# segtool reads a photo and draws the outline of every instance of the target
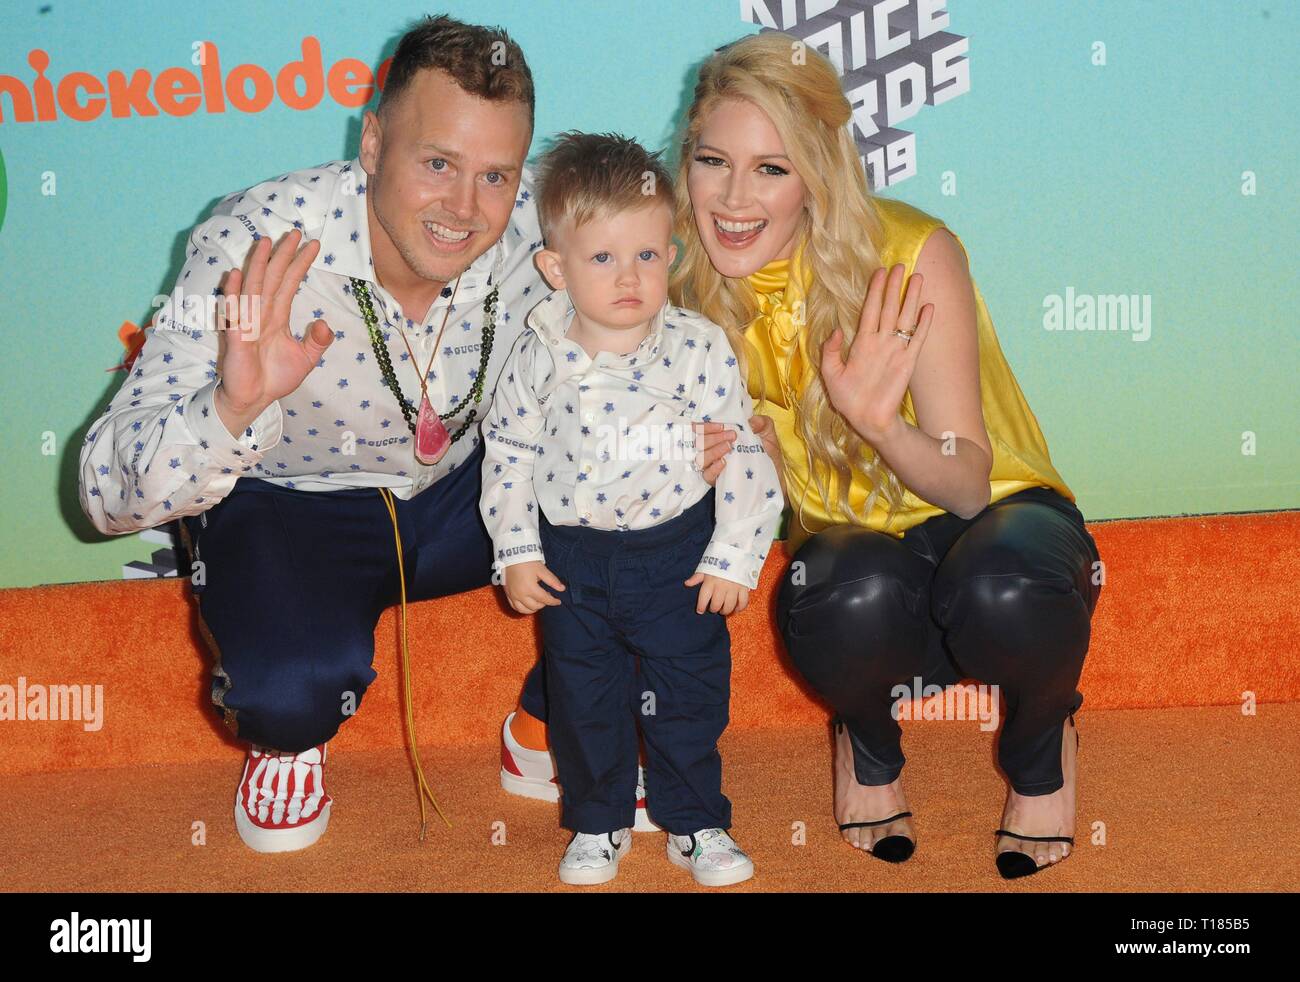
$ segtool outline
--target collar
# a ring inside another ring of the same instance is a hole
[[[574,308],[566,290],[556,290],[537,304],[530,312],[526,320],[527,327],[533,331],[543,343],[552,346],[577,344],[565,336],[574,312]],[[649,332],[634,351],[624,355],[601,351],[600,356],[607,359],[643,357],[643,352],[650,357],[657,356],[661,344],[665,321],[672,304],[667,299],[651,321]]]
[[[747,336],[758,345],[769,341],[779,351],[788,353],[795,347],[803,348],[806,342],[806,332],[800,329],[804,314],[802,309],[809,284],[807,269],[803,262],[803,247],[802,242],[792,253],[791,258],[773,260],[745,278],[754,292],[756,314],[746,329]]]
[[[799,288],[796,292],[800,295],[806,294],[807,278],[807,270],[803,262],[803,246],[801,242],[787,259],[775,259],[745,278],[760,298],[786,290],[792,277]]]
[[[378,287],[374,271],[366,197],[368,177],[357,157],[341,166],[325,214],[320,238],[321,247],[312,268],[344,276],[358,278]],[[504,234],[462,273],[456,292],[457,304],[483,298],[501,278],[506,257]],[[450,283],[433,305],[446,302],[452,292]]]

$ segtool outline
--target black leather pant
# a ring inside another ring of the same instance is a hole
[[[1060,762],[1063,723],[1084,701],[1076,688],[1089,644],[1091,616],[1100,592],[1097,548],[1077,507],[1052,489],[1036,487],[1002,498],[969,520],[944,512],[906,531],[902,538],[851,525],[833,526],[802,544],[785,573],[778,597],[777,622],[795,666],[843,721],[852,741],[856,779],[863,785],[885,785],[897,779],[904,764],[899,723],[892,712],[895,686],[950,685],[967,678],[998,688],[1005,703],[997,759],[1017,794],[1048,795],[1063,786]]]

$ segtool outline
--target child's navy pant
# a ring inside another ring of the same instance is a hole
[[[730,642],[724,615],[695,612],[699,588],[683,585],[693,575],[714,529],[712,490],[700,502],[667,523],[641,530],[609,531],[580,526],[552,526],[541,515],[540,530],[545,563],[567,588],[554,593],[562,602],[539,611],[545,654],[547,723],[562,792],[562,825],[570,830],[598,834],[634,825],[638,754],[637,723],[646,743],[646,790],[652,818],[668,832],[685,835],[706,828],[730,828],[731,804],[721,791],[721,759],[716,745],[729,720]]]

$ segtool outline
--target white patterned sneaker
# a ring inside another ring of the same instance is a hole
[[[559,878],[564,884],[591,885],[607,882],[616,876],[619,859],[629,851],[632,841],[631,828],[625,828],[613,832],[597,834],[576,832],[567,848],[559,868]]]
[[[751,878],[755,871],[751,860],[735,843],[727,832],[720,828],[711,828],[684,836],[669,834],[667,838],[667,856],[674,864],[690,871],[697,883],[706,886],[725,886],[735,884]]]
[[[325,790],[323,772],[327,745],[321,745],[298,754],[268,754],[256,745],[250,745],[235,804],[235,824],[241,839],[253,850],[265,853],[300,850],[314,844],[325,831],[328,824],[332,799]]]
[[[510,726],[515,714],[513,711],[507,716],[502,728],[500,782],[503,789],[511,794],[552,802],[559,802],[559,785],[554,760],[550,750],[536,750],[524,747],[513,737]],[[634,831],[662,831],[650,818],[647,811],[643,768],[638,767]]]

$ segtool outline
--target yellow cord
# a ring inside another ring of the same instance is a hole
[[[420,807],[420,841],[424,840],[427,827],[425,800],[426,795],[448,827],[452,827],[435,799],[422,770],[416,741],[409,653],[407,637],[407,604],[405,584],[403,553],[396,512],[391,490],[380,487],[379,491],[389,512],[394,528],[401,592],[401,628],[402,642],[401,649],[405,716],[408,742],[416,773]]]

